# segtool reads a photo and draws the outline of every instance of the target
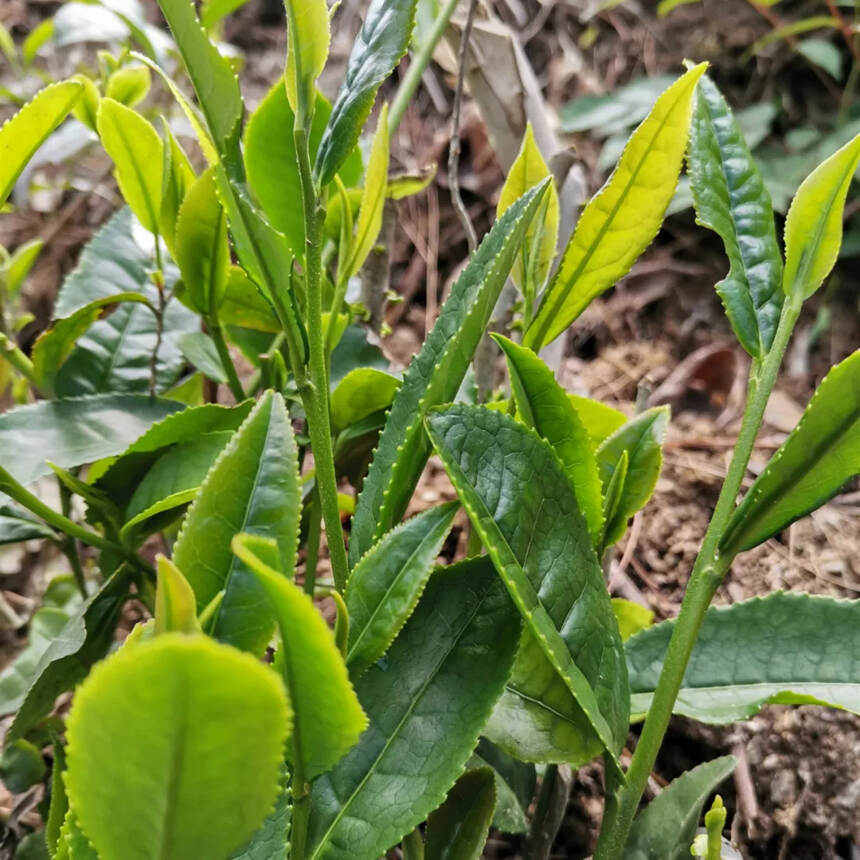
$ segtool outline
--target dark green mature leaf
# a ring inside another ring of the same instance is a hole
[[[331,182],[357,141],[374,101],[379,86],[392,71],[408,48],[415,17],[416,0],[372,0],[352,50],[342,84],[321,140],[314,168],[314,174],[318,182],[324,186]]]
[[[64,468],[72,468],[120,453],[154,423],[184,408],[181,403],[138,395],[118,395],[112,394],[53,401],[44,401],[11,410],[0,416],[0,464],[22,483],[28,484],[51,471],[48,460]]]
[[[455,502],[433,508],[414,517],[389,532],[364,555],[350,575],[345,595],[350,621],[346,660],[352,676],[356,677],[383,655],[417,604],[439,552],[449,532],[459,504]]]
[[[472,521],[524,619],[526,630],[509,690],[512,695],[519,695],[524,709],[551,715],[560,728],[552,733],[557,746],[542,759],[583,763],[605,748],[616,756],[627,736],[629,703],[622,645],[601,569],[571,485],[552,449],[532,431],[501,412],[458,404],[427,415],[429,435]]]
[[[36,518],[26,510],[10,503],[6,496],[0,495],[0,546],[40,538],[49,538],[54,536],[53,530]],[[2,680],[0,680],[0,688],[2,688]]]
[[[559,458],[574,489],[578,506],[587,521],[590,535],[595,546],[599,544],[604,529],[601,482],[596,460],[589,443],[588,434],[575,408],[564,389],[556,382],[554,374],[534,352],[499,335],[493,336],[506,355],[512,391],[518,411],[523,420],[548,442]]]
[[[690,855],[690,846],[693,840],[704,803],[720,783],[728,777],[735,768],[736,760],[733,756],[725,756],[705,763],[681,775],[666,788],[641,812],[633,823],[623,855],[623,860],[686,860]]]
[[[488,768],[480,768],[466,771],[450,790],[444,803],[427,818],[425,860],[478,860],[482,855],[496,804],[495,778],[492,770]]]
[[[820,384],[798,424],[756,480],[733,515],[720,542],[720,551],[731,558],[738,552],[754,547],[821,505],[835,493],[852,477],[860,472],[860,351],[857,351],[832,369]]]
[[[371,723],[351,753],[312,787],[308,860],[373,860],[401,839],[440,804],[468,760],[481,730],[509,672],[521,621],[488,559],[482,557],[439,571],[432,578],[416,610],[388,652],[384,665],[373,665],[355,686]]]
[[[485,738],[480,739],[476,754],[471,758],[469,766],[486,766],[492,768],[496,776],[496,808],[493,820],[493,826],[505,832],[512,833],[526,832],[529,828],[527,812],[534,796],[536,785],[536,769],[533,764],[523,762],[509,755]]]
[[[279,394],[268,392],[258,403],[211,468],[187,514],[173,552],[173,560],[193,586],[200,611],[223,589],[225,593],[210,631],[216,638],[255,653],[262,653],[274,630],[275,617],[268,604],[265,591],[252,571],[232,553],[230,544],[235,534],[242,532],[272,538],[277,542],[285,574],[290,577],[295,563],[301,502],[295,440],[283,400]]]
[[[186,860],[191,857],[226,857],[252,835],[272,809],[277,794],[283,746],[290,727],[290,713],[283,686],[275,673],[254,658],[201,635],[168,633],[126,646],[95,669],[76,694],[68,722],[68,768],[65,778],[71,808],[100,856],[147,860]]]
[[[611,519],[607,522],[604,543],[605,547],[611,546],[623,535],[629,518],[646,504],[653,492],[662,466],[662,447],[669,418],[669,407],[655,407],[637,415],[601,443],[596,453],[604,494],[606,494],[622,454],[627,451],[628,459],[623,485],[618,490],[618,501]]]
[[[770,349],[776,329],[784,296],[781,288],[783,264],[775,232],[772,202],[761,175],[730,109],[719,90],[705,75],[699,81],[692,117],[689,158],[692,191],[698,222],[721,235],[730,264],[730,271],[726,278],[716,285],[735,333],[742,345],[755,358],[761,358]]]
[[[776,592],[763,598],[757,598],[726,607],[711,607],[706,614],[674,710],[703,722],[723,724],[752,717],[765,704],[826,704],[860,713],[860,601],[843,601],[824,597]],[[669,620],[633,636],[626,644],[633,714],[644,714],[649,707],[674,623]]]
[[[104,657],[114,640],[114,632],[123,606],[126,600],[128,587],[126,574],[122,569],[115,574],[71,616],[60,632],[41,656],[31,676],[32,680],[6,737],[8,742],[24,736],[35,724],[53,708],[56,698],[62,693],[71,689],[85,677],[94,663]]]
[[[229,860],[288,860],[289,840],[292,807],[290,790],[287,783],[285,768],[281,780],[281,789],[274,809],[244,847],[231,856]]]
[[[350,538],[350,561],[354,565],[376,540],[400,519],[429,454],[430,446],[422,424],[423,413],[430,407],[453,400],[491,315],[529,224],[538,209],[547,186],[545,182],[526,194],[506,211],[483,241],[456,283],[420,353],[412,360],[394,401],[356,507]]]
[[[308,595],[285,575],[291,573],[294,561],[282,562],[277,545],[272,540],[243,534],[233,540],[233,550],[258,580],[265,593],[280,628],[281,644],[276,660],[276,667],[281,669],[294,712],[295,729],[286,760],[301,772],[304,782],[310,782],[336,764],[356,743],[367,725],[367,720],[348,677],[346,666],[331,629]]]

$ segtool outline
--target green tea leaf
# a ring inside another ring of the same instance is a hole
[[[281,782],[281,790],[275,805],[275,808],[245,846],[231,856],[230,860],[288,860],[289,853],[289,837],[291,818],[291,793],[284,773]]]
[[[705,802],[714,791],[734,770],[737,760],[732,756],[725,756],[702,764],[672,781],[635,819],[623,854],[623,860],[687,860],[690,856],[690,849]]]
[[[56,854],[52,860],[99,860],[97,853],[90,842],[81,830],[79,823],[73,811],[70,808],[67,812],[60,831]]]
[[[345,660],[353,677],[357,677],[369,666],[383,655],[415,608],[450,528],[460,504],[449,503],[421,513],[389,532],[366,553],[354,568],[349,578],[345,595],[350,619],[349,642]]]
[[[772,202],[759,171],[730,108],[716,87],[705,74],[699,81],[692,116],[689,160],[692,191],[698,223],[718,233],[722,239],[730,264],[730,272],[716,287],[736,335],[746,351],[755,358],[762,358],[770,348],[778,324],[783,298],[781,287],[783,264],[775,232]]]
[[[157,558],[157,582],[154,621],[154,634],[161,634],[171,632],[194,634],[202,632],[197,616],[195,596],[192,588],[175,564],[160,554]]]
[[[267,603],[264,589],[253,572],[231,552],[233,535],[244,532],[275,539],[280,551],[285,574],[291,576],[295,560],[301,504],[295,440],[283,400],[279,394],[267,392],[257,404],[211,468],[186,516],[174,549],[173,560],[191,584],[197,597],[198,611],[202,611],[219,591],[226,593],[210,630],[216,638],[257,654],[264,650],[274,630],[275,618]]]
[[[328,8],[325,0],[286,0],[285,5],[287,15],[288,47],[285,77],[286,92],[290,106],[295,112],[301,93],[301,101],[306,109],[313,105],[315,92],[315,83],[325,65],[328,56],[330,37]]]
[[[578,413],[580,420],[587,432],[592,449],[596,451],[603,441],[627,422],[627,416],[622,412],[601,402],[573,394],[568,394],[568,398]]]
[[[78,81],[70,80],[49,85],[35,95],[31,101],[22,108],[0,128],[0,207],[4,204],[20,174],[38,148],[66,117],[83,93],[83,86]]]
[[[350,559],[353,566],[378,538],[400,520],[429,454],[430,446],[422,424],[423,413],[432,406],[451,401],[455,396],[489,320],[529,224],[537,211],[546,188],[547,181],[525,195],[498,220],[473,256],[455,285],[421,351],[412,361],[394,400],[356,507],[350,538]]]
[[[367,720],[348,677],[346,667],[331,630],[309,596],[288,578],[293,562],[285,569],[273,567],[267,560],[279,561],[279,549],[271,540],[244,534],[233,539],[233,550],[258,580],[266,595],[280,627],[281,643],[277,661],[282,670],[294,712],[294,735],[287,759],[294,766],[299,761],[305,782],[310,782],[336,764],[356,743],[367,725]]]
[[[845,202],[849,186],[860,162],[860,135],[857,135],[822,163],[803,181],[793,199],[786,218],[784,239],[786,260],[783,282],[785,294],[803,300],[815,293],[830,272],[837,259],[842,240],[842,225]]]
[[[19,292],[24,283],[44,245],[44,241],[37,238],[23,243],[17,247],[3,267],[5,274],[6,288],[8,295],[14,295]]]
[[[378,87],[390,74],[408,48],[415,17],[416,0],[372,0],[365,16],[363,25],[354,43],[347,66],[344,79],[322,138],[314,167],[314,175],[320,185],[324,186],[331,182],[355,144],[373,105]]]
[[[0,416],[0,464],[22,483],[27,484],[51,472],[48,460],[64,468],[72,468],[120,453],[154,423],[183,408],[180,403],[139,395],[98,395],[65,400],[44,401],[11,410]]]
[[[640,604],[620,598],[612,598],[612,606],[619,628],[622,641],[626,642],[633,635],[651,626],[654,620],[654,612]]]
[[[114,100],[125,106],[132,107],[144,99],[149,91],[151,84],[150,70],[146,65],[132,64],[121,68],[111,74],[107,82],[105,94],[107,98]]]
[[[375,368],[365,367],[352,370],[338,383],[331,395],[331,417],[333,429],[338,432],[376,412],[389,407],[400,385],[399,378]]]
[[[747,719],[757,713],[764,704],[824,704],[860,713],[860,603],[807,595],[777,592],[762,598],[756,598],[726,607],[711,607],[706,614],[674,710],[679,713],[707,723],[722,724]],[[626,645],[633,714],[644,714],[649,707],[674,623],[669,620],[633,636]]]
[[[159,222],[159,230],[172,257],[176,258],[175,240],[177,220],[181,206],[189,189],[195,181],[196,176],[188,158],[166,120],[162,116],[162,129],[164,137],[164,158],[162,200]]]
[[[0,546],[40,538],[50,538],[54,536],[54,531],[24,509],[8,503],[8,499],[0,494]],[[2,675],[0,675],[0,703],[2,700]]]
[[[450,790],[444,803],[427,818],[425,860],[480,860],[493,816],[496,800],[494,772],[488,768],[478,768],[466,772]]]
[[[611,546],[621,537],[626,529],[628,519],[645,505],[653,493],[662,465],[662,447],[669,418],[669,407],[655,407],[639,414],[602,442],[596,455],[605,496],[622,453],[626,451],[628,456],[627,469],[623,484],[619,489],[618,504],[612,517],[607,523],[604,546]]]
[[[704,74],[707,64],[699,64],[684,74],[661,95],[648,116],[632,135],[616,168],[603,187],[584,209],[558,269],[545,294],[538,312],[524,337],[524,344],[537,351],[564,331],[594,298],[627,273],[634,262],[656,235],[675,190],[685,151],[693,97],[698,80]]]
[[[183,334],[178,340],[178,344],[183,356],[194,368],[202,373],[209,379],[215,382],[224,384],[228,382],[228,378],[214,342],[208,334],[200,331],[194,331]]]
[[[320,777],[312,788],[308,843],[308,860],[374,860],[399,841],[441,803],[473,751],[480,732],[510,670],[521,622],[489,560],[481,557],[434,573],[415,611],[388,652],[384,666],[374,665],[358,681],[355,688],[371,722],[356,746],[330,773]]]
[[[70,802],[83,830],[102,857],[157,858],[226,857],[249,838],[272,809],[277,794],[282,751],[290,726],[290,712],[281,682],[272,670],[246,654],[202,636],[166,634],[121,650],[97,667],[76,694],[68,722],[68,770],[65,778]]]
[[[752,548],[778,533],[796,520],[820,506],[839,490],[849,479],[860,472],[860,350],[832,368],[819,386],[798,424],[756,480],[733,515],[720,542],[720,552],[731,558],[738,552]]]
[[[154,127],[137,112],[110,98],[103,98],[99,105],[97,126],[102,145],[114,162],[116,169],[116,178],[123,196],[134,214],[145,228],[154,233],[158,232],[161,209],[164,159],[163,144]]]
[[[277,333],[282,330],[271,304],[244,271],[237,266],[230,266],[219,316],[228,324],[264,332]]]
[[[526,631],[509,688],[533,708],[551,710],[557,719],[574,727],[568,734],[575,746],[565,752],[578,765],[604,748],[614,755],[621,749],[628,727],[628,696],[621,641],[585,519],[578,508],[572,486],[550,447],[531,430],[501,412],[459,404],[428,414],[427,424],[430,437],[474,526],[523,617]],[[526,661],[532,667],[528,676],[520,669]]]
[[[593,544],[598,545],[604,529],[601,482],[595,457],[589,443],[588,434],[567,394],[556,381],[553,373],[540,358],[531,351],[500,335],[493,335],[494,339],[504,352],[508,365],[511,387],[519,415],[526,424],[533,427],[541,437],[547,441],[559,458],[575,492],[577,504],[586,520]]]

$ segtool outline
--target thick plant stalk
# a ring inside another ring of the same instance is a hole
[[[785,303],[772,347],[761,363],[753,368],[749,383],[749,396],[735,451],[712,518],[694,567],[670,641],[654,697],[624,784],[615,797],[607,799],[604,827],[593,860],[620,860],[632,823],[667,729],[682,682],[706,612],[717,588],[731,565],[733,558],[719,556],[718,545],[733,512],[747,466],[782,359],[800,311],[800,300],[790,296]]]

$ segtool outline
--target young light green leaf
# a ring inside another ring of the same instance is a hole
[[[722,239],[730,265],[730,272],[716,287],[736,335],[744,348],[752,357],[760,359],[770,349],[779,319],[783,298],[781,286],[783,266],[775,231],[772,202],[759,171],[730,108],[716,86],[705,75],[700,79],[697,89],[691,126],[689,165],[692,191],[698,223],[718,233]]]
[[[274,539],[280,551],[285,575],[291,576],[295,560],[301,504],[296,445],[286,408],[280,395],[268,391],[259,401],[210,470],[187,514],[174,549],[173,560],[194,588],[199,612],[223,589],[226,593],[210,630],[216,638],[258,654],[266,647],[275,627],[275,617],[267,603],[264,589],[253,572],[232,553],[230,544],[235,534],[246,532]]]
[[[176,224],[175,243],[175,256],[178,263],[189,302],[196,311],[208,318],[216,314],[224,295],[230,262],[230,252],[227,236],[226,217],[217,194],[213,167],[209,168],[190,187],[180,208]]]
[[[694,91],[707,66],[704,62],[689,70],[663,93],[648,116],[632,135],[615,170],[603,187],[584,209],[558,269],[524,338],[524,344],[537,351],[564,331],[581,313],[592,300],[628,272],[633,263],[656,235],[675,190],[685,151]]]
[[[142,101],[149,91],[151,84],[150,70],[146,65],[132,64],[121,68],[112,73],[107,82],[105,93],[106,97],[116,101],[128,107],[132,107]]]
[[[331,420],[334,431],[338,432],[374,413],[389,407],[400,385],[400,380],[390,374],[372,367],[361,367],[348,372],[337,385],[331,395]]]
[[[733,515],[720,542],[721,553],[731,558],[737,553],[751,548],[776,534],[796,520],[820,506],[860,471],[860,350],[832,368],[819,386],[798,424],[756,480]]]
[[[627,417],[623,412],[596,400],[573,394],[568,394],[568,398],[576,410],[587,432],[592,449],[596,451],[604,440],[626,423]]]
[[[498,220],[473,256],[455,285],[421,351],[412,361],[395,398],[356,507],[350,538],[350,559],[353,566],[379,537],[399,521],[429,454],[430,445],[422,425],[423,412],[433,406],[450,401],[454,398],[488,322],[529,224],[538,209],[547,184],[546,179],[543,184],[529,191]]]
[[[19,292],[24,283],[44,245],[44,241],[37,238],[23,243],[17,247],[8,260],[2,267],[5,278],[5,284],[8,295],[14,295]]]
[[[815,169],[801,184],[788,211],[785,227],[786,261],[783,282],[785,295],[801,300],[808,298],[819,288],[835,264],[842,241],[842,225],[845,202],[849,186],[860,162],[860,134],[838,150]]]
[[[619,628],[622,641],[626,642],[633,635],[651,626],[654,620],[654,612],[638,603],[620,598],[612,598],[612,606]]]
[[[159,554],[157,558],[157,584],[155,601],[154,632],[158,634],[172,632],[193,634],[202,632],[197,616],[195,596],[192,588],[179,569],[173,562]]]
[[[226,857],[248,839],[272,809],[277,795],[282,751],[290,726],[290,712],[283,686],[275,673],[252,657],[204,637],[172,633],[125,648],[98,666],[77,692],[68,721],[68,768],[66,779],[70,805],[100,856],[147,860],[185,860],[190,857]]]
[[[286,576],[281,567],[275,568],[267,562],[278,560],[279,549],[273,541],[243,533],[233,540],[233,550],[258,580],[267,597],[280,628],[281,642],[277,663],[282,669],[294,713],[294,733],[287,760],[300,770],[305,782],[310,782],[336,764],[356,743],[367,725],[367,719],[347,675],[346,667],[331,630],[309,596]],[[290,572],[292,565],[290,560],[286,573]]]
[[[604,492],[608,496],[608,490],[622,453],[627,452],[628,458],[627,471],[622,485],[618,489],[618,503],[606,527],[604,547],[612,546],[625,532],[628,519],[645,505],[653,493],[662,465],[662,447],[669,418],[669,407],[654,407],[636,416],[601,443],[596,455]]]
[[[0,207],[4,204],[20,174],[38,148],[66,117],[83,93],[83,85],[73,79],[50,85],[39,92],[30,101],[0,128]]]
[[[567,394],[556,381],[553,373],[533,351],[499,335],[493,335],[494,339],[504,352],[507,361],[512,391],[519,414],[524,422],[535,429],[540,436],[548,442],[560,460],[575,492],[577,504],[586,520],[593,544],[598,546],[604,527],[601,482],[595,457],[589,443],[587,432]]]
[[[344,79],[322,138],[314,167],[314,175],[319,185],[324,186],[331,182],[356,142],[372,107],[379,86],[392,71],[406,51],[409,44],[415,17],[416,0],[372,0],[350,55]]]
[[[373,665],[355,685],[371,722],[355,748],[329,773],[319,778],[312,788],[307,860],[374,860],[399,841],[441,803],[473,751],[480,732],[510,670],[521,622],[488,558],[479,558],[439,571],[432,578],[416,610],[388,652],[384,665]]]
[[[99,395],[65,400],[45,401],[11,410],[0,416],[0,464],[22,483],[27,484],[51,472],[48,460],[64,468],[72,468],[120,453],[154,423],[183,408],[180,403],[139,395]]]
[[[559,205],[558,194],[554,185],[550,185],[542,212],[534,219],[521,248],[520,257],[512,269],[511,278],[522,291],[527,274],[532,288],[525,294],[533,297],[544,284],[555,256],[559,221]],[[507,176],[501,191],[497,208],[497,217],[501,215],[519,196],[551,174],[535,141],[531,123],[528,122],[519,153]]]
[[[120,530],[120,540],[127,545],[137,546],[148,536],[165,529],[181,516],[186,506],[194,500],[200,487],[195,486],[191,488],[174,492],[162,497],[135,514],[125,521]]]
[[[180,208],[189,189],[195,181],[195,174],[188,158],[166,120],[162,116],[162,130],[164,137],[164,156],[162,202],[159,220],[159,232],[163,237],[172,257],[176,259],[175,246],[176,227]]]
[[[450,529],[459,504],[449,503],[421,513],[387,533],[356,565],[349,578],[345,595],[350,619],[350,627],[346,661],[352,676],[357,677],[369,666],[383,655],[412,612],[429,577],[433,566]]]
[[[707,723],[723,724],[746,719],[757,713],[764,704],[824,704],[860,713],[860,602],[777,592],[762,598],[756,598],[726,607],[712,607],[707,611],[674,710],[679,713]],[[669,620],[637,634],[626,643],[633,714],[643,715],[649,707],[674,623]]]
[[[561,760],[582,764],[603,747],[616,756],[626,737],[629,706],[621,640],[585,520],[577,506],[573,488],[551,448],[532,431],[501,412],[459,404],[428,414],[427,424],[429,435],[473,524],[524,619],[526,632],[515,669],[512,691],[536,709],[542,707],[574,728],[569,734],[575,744]],[[526,662],[532,667],[528,676],[521,670]]]
[[[425,860],[480,860],[492,820],[496,803],[495,777],[490,768],[478,768],[467,771],[451,788],[444,803],[429,816],[427,822]]]
[[[287,15],[288,45],[285,79],[286,91],[290,106],[295,113],[300,98],[304,109],[309,110],[314,101],[315,83],[325,65],[328,55],[330,38],[329,13],[326,0],[286,0],[285,5]]]
[[[69,809],[67,812],[61,828],[57,845],[57,850],[53,860],[99,860],[97,853],[81,829],[73,810]]]
[[[158,233],[162,199],[164,154],[162,141],[153,126],[137,112],[110,98],[103,98],[99,105],[97,126],[102,145],[115,164],[117,181],[124,198],[135,215],[144,227],[154,233]]]
[[[623,855],[623,860],[689,860],[690,848],[705,802],[717,787],[722,782],[732,773],[736,765],[736,759],[732,756],[725,756],[702,764],[678,777],[653,800],[637,817],[633,824]]]

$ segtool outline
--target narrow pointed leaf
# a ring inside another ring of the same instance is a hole
[[[772,201],[735,118],[719,90],[706,75],[699,80],[692,118],[689,160],[692,191],[698,223],[718,233],[722,239],[730,265],[729,275],[716,286],[736,335],[746,351],[755,358],[761,358],[770,349],[776,329],[784,296],[782,292],[782,259],[775,232]]]
[[[276,665],[281,666],[294,713],[294,734],[287,758],[290,763],[300,762],[305,782],[310,782],[336,764],[356,743],[368,722],[348,677],[346,667],[331,630],[309,596],[267,561],[275,561],[279,549],[271,540],[241,534],[233,543],[234,551],[251,570],[263,589],[280,627],[281,643]]]
[[[285,76],[286,91],[290,105],[295,112],[300,92],[303,105],[309,107],[313,104],[316,80],[324,68],[328,55],[330,38],[329,13],[326,0],[286,0],[288,46]]]
[[[847,192],[860,161],[860,136],[859,134],[822,163],[804,180],[793,199],[786,218],[785,231],[786,262],[783,283],[785,294],[799,299],[806,299],[819,288],[835,264],[842,241],[842,223]]]
[[[764,704],[824,704],[860,713],[860,603],[815,596],[777,592],[762,598],[756,598],[726,607],[711,607],[707,612],[675,706],[675,712],[703,722],[721,724],[747,719],[757,713]],[[635,635],[626,644],[633,714],[645,714],[650,704],[674,623],[669,620]]]
[[[350,621],[350,627],[346,661],[353,677],[357,677],[369,666],[383,655],[406,621],[417,603],[443,544],[449,532],[459,504],[449,503],[419,514],[389,532],[360,560],[351,573],[345,594]]]
[[[160,634],[169,632],[188,633],[202,633],[197,617],[195,596],[191,586],[173,562],[163,556],[157,556],[157,585],[155,603],[154,632]]]
[[[414,613],[388,652],[384,666],[373,665],[357,683],[356,689],[371,722],[355,748],[330,773],[318,778],[312,789],[307,857],[311,860],[373,860],[397,843],[441,803],[472,753],[481,730],[509,672],[520,625],[519,617],[490,563],[485,557],[444,569],[433,576]]]
[[[171,255],[175,260],[175,237],[177,220],[181,206],[188,190],[195,181],[195,173],[186,154],[179,143],[166,120],[162,116],[162,130],[164,138],[164,158],[162,200],[159,218],[159,232],[163,237]]]
[[[721,552],[731,557],[736,553],[753,547],[778,533],[796,520],[819,507],[860,471],[860,350],[832,368],[819,386],[798,424],[756,480],[733,515],[720,542]]]
[[[199,612],[223,589],[225,595],[210,630],[216,638],[257,654],[262,653],[274,630],[275,620],[263,588],[252,571],[232,553],[230,543],[240,531],[271,538],[277,542],[286,576],[291,576],[295,562],[301,501],[299,486],[296,445],[284,403],[280,395],[269,392],[258,403],[209,471],[194,502],[188,512],[174,549],[173,560],[194,588]]]
[[[83,94],[83,85],[77,81],[69,80],[50,85],[39,92],[20,110],[0,128],[0,207],[4,204],[20,174],[44,140],[59,126]]]
[[[683,774],[671,783],[641,812],[633,823],[622,860],[685,860],[690,857],[690,849],[705,802],[720,784],[732,774],[737,760],[732,756],[725,756],[705,763]]]
[[[589,737],[617,756],[626,735],[629,702],[621,641],[603,580],[602,572],[571,485],[553,451],[534,433],[500,412],[463,405],[455,405],[427,416],[428,431],[462,502],[524,619],[527,633],[517,662],[522,661],[524,646],[533,663],[531,700],[539,702],[543,692],[566,701],[565,717],[578,728],[579,743],[585,746]],[[570,753],[581,754],[581,747]]]
[[[376,540],[400,520],[431,449],[422,424],[423,413],[432,406],[451,401],[455,396],[486,327],[529,224],[537,210],[546,187],[546,181],[525,195],[498,220],[473,256],[455,285],[420,353],[412,360],[393,403],[356,507],[350,538],[350,559],[353,566]]]
[[[499,335],[493,337],[506,355],[512,390],[519,414],[528,425],[533,427],[549,444],[559,458],[574,489],[578,506],[586,520],[593,543],[597,546],[603,531],[602,490],[596,459],[590,446],[587,432],[567,394],[556,381],[553,373],[540,358],[527,348],[518,345]]]
[[[707,67],[701,63],[687,72],[663,93],[648,116],[632,135],[613,174],[582,212],[559,267],[524,338],[524,343],[537,351],[564,331],[582,312],[591,301],[627,273],[634,262],[656,235],[675,190],[685,151],[693,96],[697,82]]]
[[[68,724],[68,768],[66,779],[70,805],[100,856],[147,860],[194,857],[226,857],[249,838],[273,807],[277,795],[282,748],[289,729],[290,714],[283,686],[273,670],[246,654],[203,637],[173,633],[123,649],[95,669],[76,694]]]
[[[8,499],[0,494],[0,546],[35,539],[54,537],[53,530],[24,509],[8,503]],[[2,690],[2,675],[0,675],[0,690]],[[2,701],[2,694],[0,694],[0,701]]]
[[[372,0],[350,55],[343,82],[321,141],[314,168],[315,177],[321,185],[327,185],[333,178],[356,143],[372,107],[379,86],[389,75],[407,50],[415,19],[416,0]]]
[[[443,804],[429,816],[427,824],[425,856],[426,860],[480,860],[493,816],[496,803],[494,772],[488,768],[479,768],[466,772],[453,786]]]

